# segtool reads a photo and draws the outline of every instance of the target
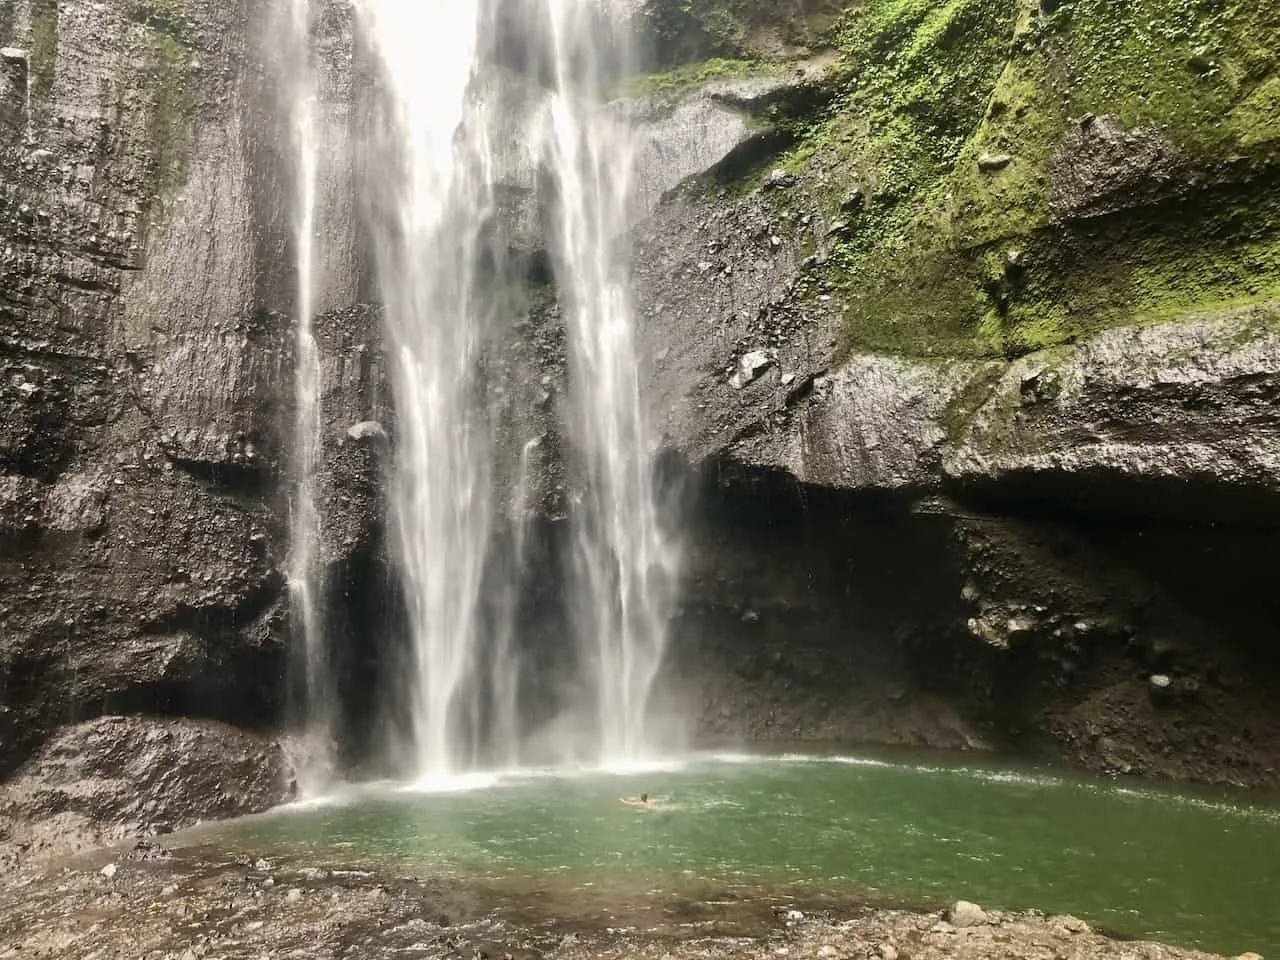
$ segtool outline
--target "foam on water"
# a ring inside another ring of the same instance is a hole
[[[426,776],[399,787],[398,792],[426,794],[464,793],[488,790],[500,785],[505,779],[497,773],[474,772],[454,775]]]

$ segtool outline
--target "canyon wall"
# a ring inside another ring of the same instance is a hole
[[[655,0],[637,11],[653,70],[619,93],[637,120],[643,158],[634,265],[643,379],[671,499],[686,510],[686,582],[661,703],[705,738],[818,738],[1028,750],[1102,770],[1260,785],[1280,781],[1276,568],[1280,498],[1280,220],[1276,215],[1280,16],[1263,5],[1102,0],[863,1]],[[0,671],[0,773],[24,791],[14,816],[30,816],[33,777],[52,776],[36,808],[74,807],[51,760],[111,736],[96,718],[124,714],[161,727],[193,717],[241,763],[249,736],[272,771],[289,709],[290,622],[284,578],[292,391],[291,165],[264,46],[273,6],[260,0],[19,0],[0,11]],[[382,470],[394,430],[351,170],[363,79],[346,4],[326,4],[317,26],[326,149],[320,194],[325,256],[318,328],[325,368],[324,556],[335,584],[328,619],[342,663],[354,758],[398,616],[383,540]],[[535,557],[546,572],[564,563],[563,503],[572,493],[556,425],[570,374],[546,263],[537,170],[501,170],[505,243],[528,269],[517,322],[493,369],[512,384],[509,449],[537,438]],[[524,599],[536,676],[557,683],[562,607],[550,572]],[[511,68],[514,100],[534,84],[511,37],[492,52]]]

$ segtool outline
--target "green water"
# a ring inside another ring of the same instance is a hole
[[[301,805],[220,828],[221,837],[255,847],[382,862],[421,872],[457,870],[478,877],[636,890],[678,890],[690,880],[752,888],[943,902],[963,897],[991,908],[1030,908],[1073,913],[1109,930],[1228,953],[1280,954],[1280,807],[1089,780],[1053,773],[870,758],[788,757],[707,757],[630,772],[530,772],[455,784],[452,791],[370,787],[320,804]],[[652,811],[636,810],[617,801],[645,790],[657,801]]]

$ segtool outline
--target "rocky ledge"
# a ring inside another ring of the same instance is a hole
[[[251,957],[465,958],[472,960],[577,960],[593,956],[664,959],[817,957],[826,960],[974,960],[992,957],[1121,960],[1208,960],[1209,954],[1150,943],[1112,940],[1075,917],[989,911],[962,901],[939,913],[849,904],[820,906],[722,891],[702,891],[693,899],[543,886],[536,892],[521,892],[470,882],[426,881],[362,869],[293,865],[245,856],[238,859],[190,850],[175,854],[145,843],[45,873],[24,875],[0,891],[0,959],[22,957],[175,960]]]
[[[241,816],[262,811],[283,801],[292,793],[292,777],[282,749],[273,741],[212,721],[115,716],[65,728],[22,766],[0,795],[0,865],[10,868],[17,864],[134,837],[170,832],[205,820]]]

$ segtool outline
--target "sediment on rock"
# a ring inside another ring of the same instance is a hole
[[[210,721],[129,716],[110,716],[62,729],[8,779],[0,796],[0,861],[7,861],[9,870],[20,864],[52,858],[123,839],[165,834],[210,819],[230,818],[260,812],[293,796],[293,775],[282,748],[269,738]]]
[[[427,958],[466,955],[574,960],[590,957],[688,958],[810,956],[834,960],[863,957],[977,960],[984,957],[1143,960],[1210,960],[1210,954],[1100,935],[1079,918],[985,910],[972,904],[919,912],[857,904],[810,905],[793,899],[739,898],[730,891],[711,891],[704,901],[640,895],[622,902],[608,894],[547,889],[532,894],[465,881],[417,881],[370,870],[242,857],[236,863],[203,861],[198,853],[143,850],[72,866],[55,877],[29,878],[20,893],[0,888],[0,939],[25,955],[127,957],[146,955],[178,957],[182,951],[277,953],[300,952],[312,957],[399,957],[410,951]]]

